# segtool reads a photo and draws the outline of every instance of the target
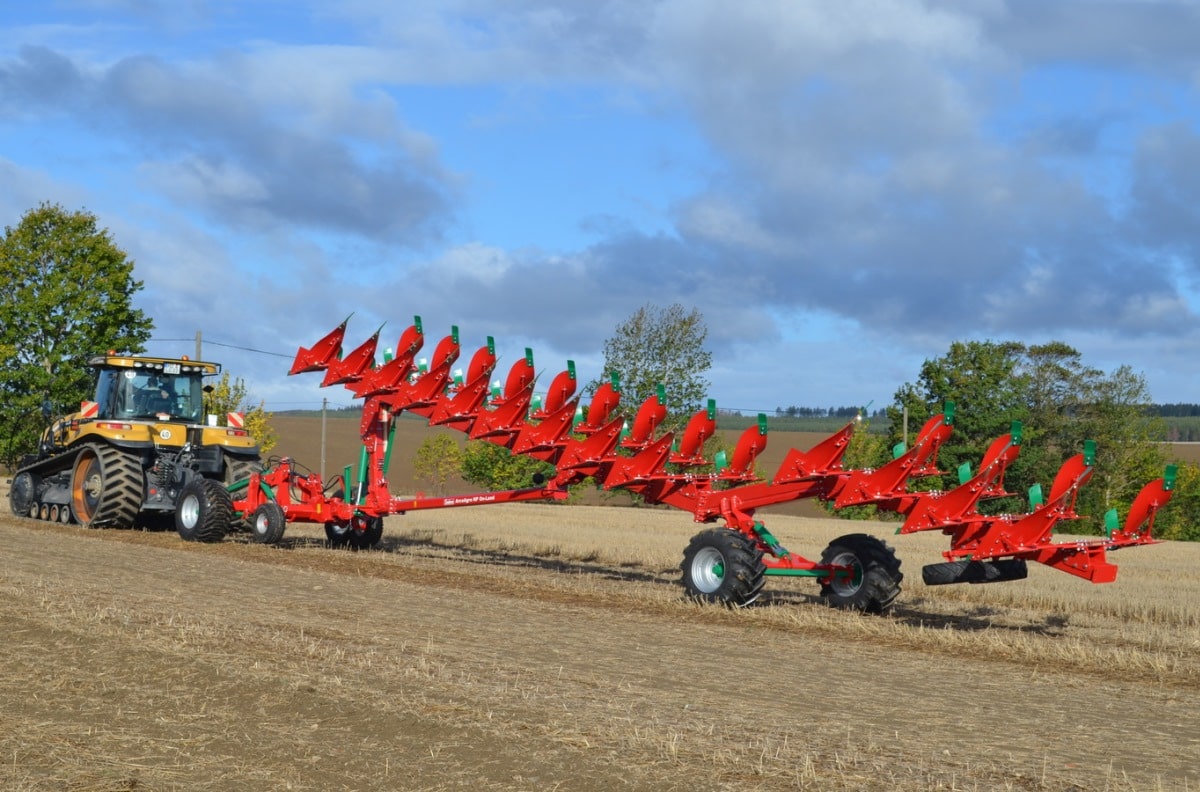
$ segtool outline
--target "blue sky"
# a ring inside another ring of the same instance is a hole
[[[287,378],[288,357],[354,313],[349,336],[354,344],[385,323],[385,346],[419,313],[431,345],[457,324],[468,352],[492,334],[502,359],[512,361],[529,345],[547,381],[572,358],[586,381],[600,375],[603,341],[640,306],[679,304],[701,311],[709,330],[711,395],[724,407],[767,412],[781,406],[882,405],[955,340],[1064,341],[1103,371],[1127,364],[1145,377],[1157,402],[1200,402],[1200,48],[1200,3],[1145,0],[949,0],[904,1],[682,0],[344,0],[48,0],[0,6],[0,225],[11,226],[43,200],[94,212],[136,263],[138,303],[157,323],[152,352],[181,355],[202,331],[206,357],[220,360],[273,410],[349,401],[344,390],[320,391],[315,377]]]

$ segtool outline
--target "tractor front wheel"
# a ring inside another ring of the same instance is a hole
[[[282,538],[286,528],[286,518],[282,508],[277,503],[268,501],[262,504],[253,512],[249,523],[253,539],[257,542],[265,544],[277,544]]]
[[[681,567],[683,585],[688,596],[699,601],[718,603],[738,607],[748,606],[758,598],[765,584],[765,569],[762,552],[749,537],[733,529],[719,528],[704,531],[693,537],[685,551]]]
[[[841,567],[821,584],[821,598],[831,607],[881,614],[890,607],[898,596],[903,575],[900,571],[900,561],[888,545],[875,537],[864,534],[851,534],[835,539],[823,552],[821,560],[822,565]]]
[[[233,519],[232,501],[228,492],[220,482],[203,478],[195,478],[183,486],[175,509],[175,523],[178,534],[186,541],[205,542],[218,542],[223,539]]]

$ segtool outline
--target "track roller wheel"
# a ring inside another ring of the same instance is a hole
[[[30,511],[34,504],[36,495],[36,485],[32,474],[28,472],[21,472],[12,481],[9,494],[10,506],[12,512],[15,516],[26,517],[30,515]]]
[[[693,537],[685,551],[681,567],[683,585],[688,596],[697,600],[741,607],[749,605],[759,597],[765,584],[765,567],[762,553],[751,538],[733,529],[719,528],[704,531]]]
[[[881,614],[890,607],[899,594],[903,575],[900,571],[900,561],[888,545],[875,537],[864,534],[850,534],[833,540],[822,553],[821,564],[849,567],[849,574],[837,574],[821,584],[821,598],[831,607]]]
[[[232,501],[228,492],[221,483],[209,479],[195,478],[183,486],[175,509],[175,524],[177,532],[185,541],[208,542],[218,542],[223,539],[233,517]]]
[[[71,477],[72,510],[77,521],[85,527],[94,528],[110,526],[131,527],[143,501],[144,477],[138,458],[111,447],[98,445],[88,445],[81,450],[75,459]]]
[[[277,544],[282,538],[286,528],[286,517],[281,507],[276,502],[264,502],[252,514],[249,522],[252,538],[257,542],[265,544]]]

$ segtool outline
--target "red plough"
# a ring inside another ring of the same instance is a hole
[[[979,472],[948,493],[925,493],[909,513],[900,533],[939,529],[951,537],[952,548],[944,553],[947,563],[926,566],[923,571],[925,583],[932,585],[961,582],[977,583],[1021,579],[1027,576],[1026,560],[1033,560],[1098,584],[1116,579],[1117,567],[1106,560],[1107,551],[1130,546],[1156,543],[1151,534],[1155,515],[1172,497],[1176,470],[1170,465],[1164,476],[1145,485],[1134,502],[1123,528],[1119,526],[1115,509],[1106,514],[1106,536],[1102,539],[1079,539],[1055,543],[1050,534],[1059,521],[1079,519],[1074,509],[1079,490],[1092,476],[1095,451],[1092,441],[1085,442],[1085,451],[1068,459],[1057,474],[1048,499],[1043,497],[1039,486],[1030,493],[1030,514],[982,516],[975,507],[981,500],[1009,495],[1002,489],[1005,470],[1020,452],[1021,429],[1018,423],[1011,433],[993,441]]]
[[[1020,450],[1020,426],[991,445],[979,471],[948,492],[910,492],[911,480],[938,474],[937,451],[953,432],[953,405],[925,423],[913,444],[879,469],[847,470],[842,461],[856,424],[852,422],[808,451],[791,449],[769,482],[756,473],[755,462],[768,443],[765,415],[742,433],[731,455],[705,460],[702,447],[716,430],[714,401],[692,416],[682,433],[658,432],[667,412],[661,388],[638,407],[630,424],[617,412],[621,394],[616,375],[596,390],[586,411],[578,394],[574,363],[553,378],[541,401],[535,397],[536,374],[531,350],[511,366],[502,384],[494,377],[497,361],[493,339],[473,353],[465,374],[453,368],[461,352],[457,327],[438,343],[428,364],[416,359],[425,341],[419,316],[380,365],[374,365],[379,332],[342,357],[346,321],[309,349],[298,350],[291,373],[324,372],[322,386],[341,384],[364,401],[360,429],[364,444],[355,480],[349,470],[328,486],[313,474],[301,475],[289,459],[235,488],[234,509],[249,519],[256,539],[278,542],[287,521],[324,522],[331,543],[367,547],[380,540],[383,516],[419,509],[566,497],[567,487],[589,478],[605,489],[624,488],[646,500],[690,512],[697,523],[724,523],[696,534],[684,552],[682,582],[690,597],[741,606],[756,600],[770,575],[807,576],[819,582],[822,599],[834,606],[876,612],[889,608],[900,591],[900,562],[885,542],[862,533],[834,539],[816,562],[786,550],[755,516],[756,509],[815,496],[839,508],[870,504],[906,517],[899,533],[939,529],[952,538],[946,562],[925,567],[926,583],[987,582],[1025,577],[1025,562],[1031,559],[1098,583],[1113,580],[1116,568],[1105,560],[1105,551],[1150,542],[1154,515],[1170,498],[1175,472],[1144,487],[1122,529],[1112,515],[1106,537],[1054,544],[1049,533],[1060,520],[1073,519],[1076,494],[1092,473],[1092,449],[1066,462],[1044,502],[1037,498],[1029,515],[982,516],[976,509],[979,501],[1004,496],[1003,474]],[[555,466],[554,478],[527,489],[443,498],[397,498],[388,493],[386,477],[396,418],[404,411]]]

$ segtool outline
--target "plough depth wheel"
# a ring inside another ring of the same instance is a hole
[[[286,528],[286,517],[281,507],[276,502],[265,502],[256,509],[251,516],[249,523],[253,539],[257,542],[265,544],[277,544],[282,538]]]
[[[748,605],[757,599],[765,584],[763,555],[750,538],[735,530],[720,528],[705,531],[693,537],[684,553],[682,565],[682,582],[688,595],[694,599],[740,607]]]
[[[1028,575],[1027,562],[1022,558],[1011,558],[985,562],[964,560],[923,566],[923,581],[929,586],[962,583],[978,584],[1026,579]]]
[[[333,522],[325,522],[325,530],[329,544],[333,547],[348,547],[354,550],[371,549],[380,542],[383,530],[383,517],[356,516],[347,524],[343,525]]]
[[[852,534],[840,537],[829,544],[822,554],[821,564],[849,568],[849,574],[840,571],[821,585],[821,598],[832,607],[879,614],[890,607],[899,594],[903,575],[900,571],[900,561],[888,545],[875,537],[864,534]]]

